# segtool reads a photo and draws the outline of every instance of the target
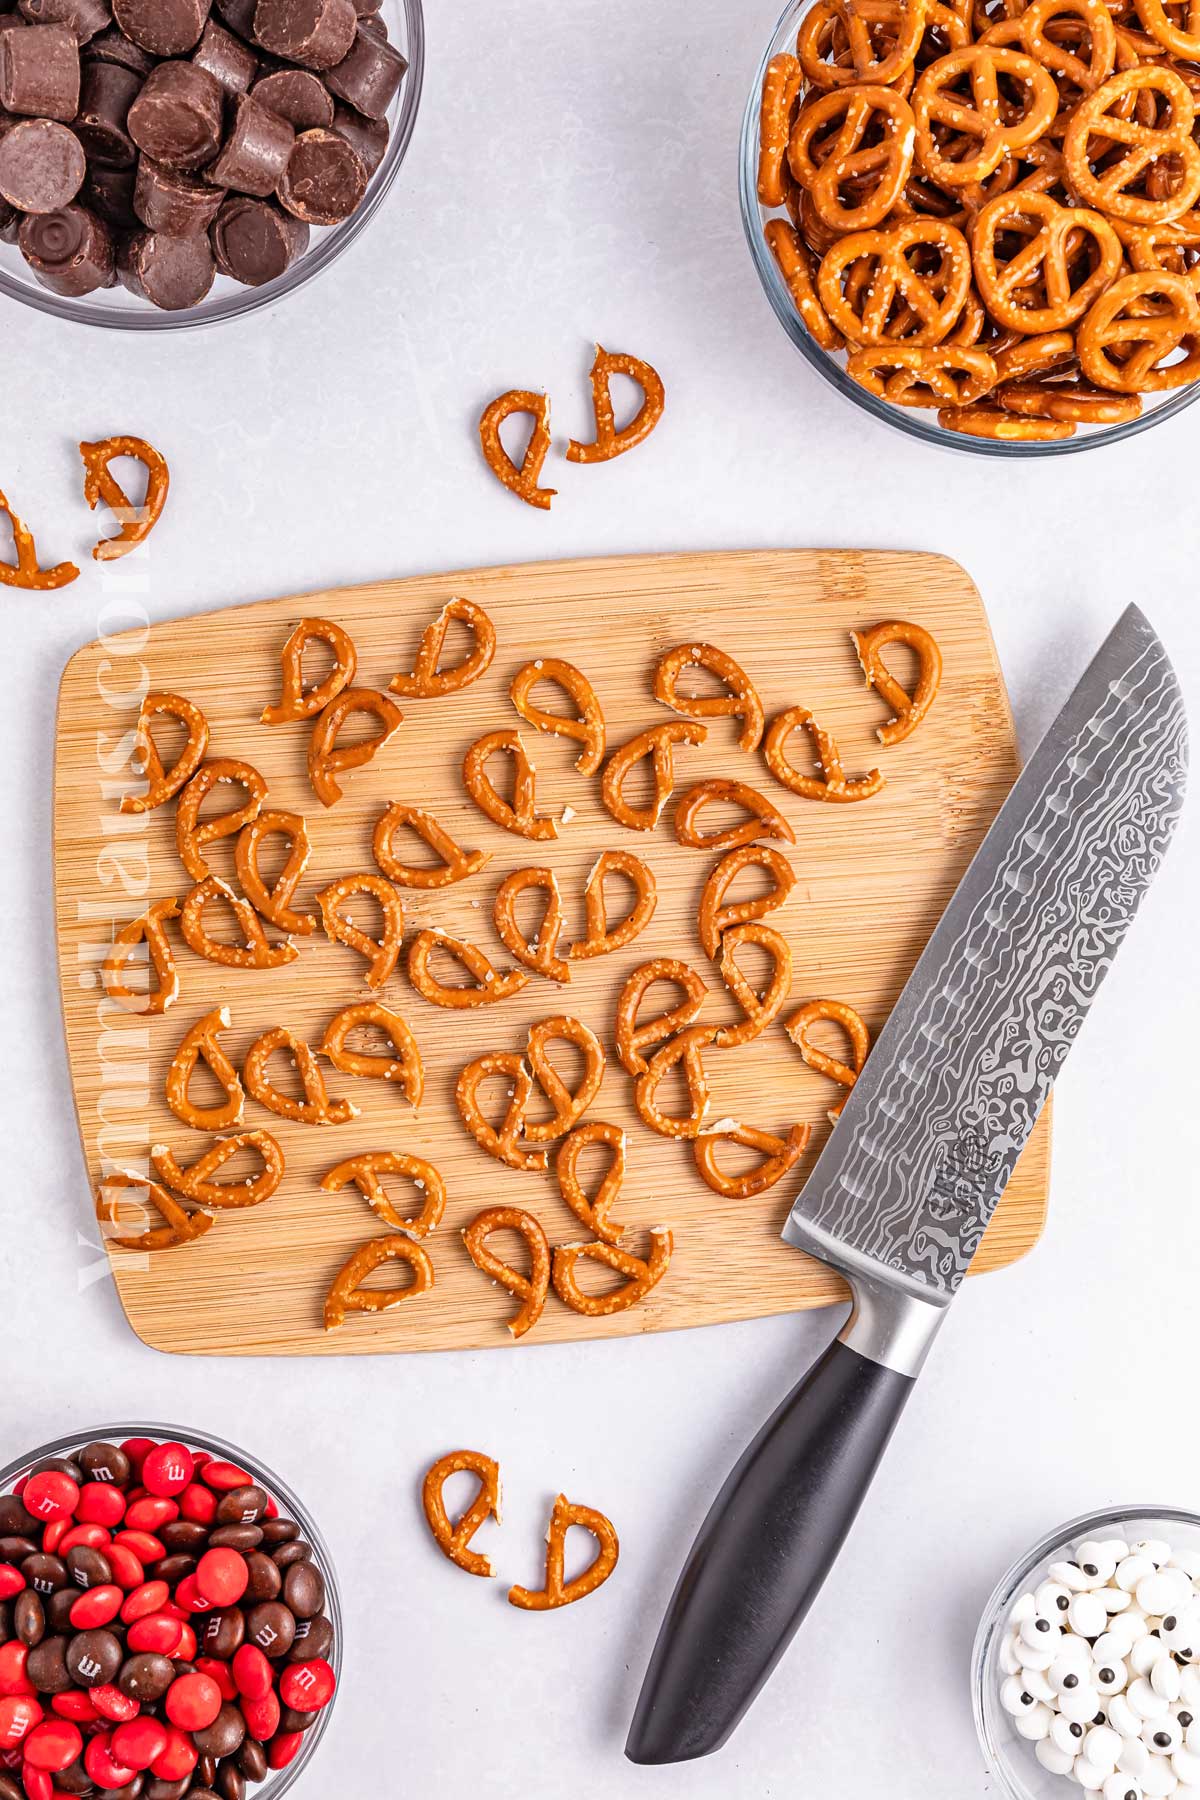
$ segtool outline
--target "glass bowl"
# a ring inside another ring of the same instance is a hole
[[[14,1484],[45,1459],[68,1456],[93,1440],[118,1444],[131,1437],[148,1437],[160,1442],[176,1442],[233,1463],[250,1473],[278,1503],[281,1514],[292,1517],[315,1553],[314,1562],[326,1580],[326,1613],[334,1628],[334,1640],[327,1657],[337,1677],[334,1696],[305,1734],[300,1752],[285,1769],[270,1773],[262,1783],[247,1786],[248,1800],[281,1800],[309,1765],[325,1733],[340,1691],[343,1659],[343,1617],[339,1587],[329,1548],[306,1508],[289,1486],[258,1458],[249,1457],[238,1447],[208,1433],[169,1424],[142,1421],[111,1423],[77,1430],[47,1443],[0,1468],[0,1494],[11,1493]]]
[[[1081,1791],[1069,1777],[1048,1772],[1035,1758],[1033,1744],[1022,1738],[1000,1702],[1001,1672],[999,1654],[1010,1609],[1020,1594],[1040,1584],[1053,1561],[1070,1560],[1063,1553],[1083,1539],[1118,1537],[1131,1543],[1150,1538],[1163,1538],[1175,1549],[1200,1553],[1200,1516],[1177,1508],[1134,1505],[1084,1515],[1057,1528],[1019,1559],[1002,1578],[986,1606],[975,1641],[972,1663],[972,1691],[975,1722],[988,1769],[1005,1800],[1065,1800]]]
[[[387,115],[390,131],[388,146],[357,211],[337,226],[311,228],[309,248],[282,276],[259,287],[246,287],[219,273],[208,296],[197,306],[176,312],[163,311],[118,285],[77,299],[58,295],[39,284],[15,245],[0,244],[0,293],[62,320],[120,330],[161,332],[199,327],[246,316],[282,301],[327,268],[353,243],[375,215],[390,188],[405,157],[414,129],[423,86],[425,41],[422,0],[384,0],[378,11],[387,23],[390,40],[410,64]]]
[[[1065,455],[1128,439],[1172,417],[1200,397],[1200,383],[1159,396],[1143,395],[1143,411],[1137,419],[1118,425],[1079,425],[1074,437],[1052,442],[1020,442],[975,438],[946,431],[936,423],[936,412],[901,407],[870,393],[851,378],[836,353],[826,352],[809,334],[796,311],[785,282],[764,237],[764,224],[771,216],[787,216],[762,207],[757,192],[759,118],[763,77],[769,60],[781,51],[794,52],[799,24],[817,0],[790,0],[762,57],[754,79],[743,120],[739,154],[739,192],[743,224],[756,271],[776,315],[794,346],[831,386],[875,418],[909,436],[948,450],[1005,458]]]

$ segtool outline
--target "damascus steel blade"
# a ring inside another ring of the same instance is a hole
[[[1187,767],[1187,725],[1180,687],[1163,647],[1142,613],[1131,606],[1116,625],[1008,796],[907,983],[784,1229],[784,1239],[851,1272],[875,1276],[937,1303],[953,1299],[1056,1076],[1167,848],[1183,801]]]

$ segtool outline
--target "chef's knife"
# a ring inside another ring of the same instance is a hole
[[[833,1564],[932,1343],[1068,1050],[1168,845],[1182,804],[1187,766],[1186,720],[1179,684],[1161,643],[1141,612],[1131,605],[1118,622],[1011,791],[916,966],[783,1230],[784,1240],[837,1267],[850,1281],[854,1309],[841,1335],[763,1427],[719,1492],[683,1569],[649,1665],[625,1751],[635,1763],[675,1762],[713,1752],[726,1741],[781,1656]]]

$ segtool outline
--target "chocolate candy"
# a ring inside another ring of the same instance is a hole
[[[310,224],[332,225],[350,216],[363,198],[369,177],[366,165],[347,139],[335,131],[316,128],[298,136],[277,190],[280,203],[294,216]]]
[[[20,12],[32,24],[60,24],[68,26],[73,32],[79,44],[84,45],[111,25],[112,17],[109,0],[19,0]]]
[[[347,107],[339,105],[335,111],[333,129],[349,142],[364,164],[370,178],[382,162],[389,140],[390,130],[387,120],[369,120]]]
[[[39,1693],[53,1695],[67,1691],[73,1684],[73,1679],[67,1668],[66,1655],[68,1640],[63,1636],[55,1636],[44,1640],[29,1652],[25,1670],[27,1678]]]
[[[284,1579],[283,1600],[298,1621],[314,1618],[321,1613],[325,1602],[325,1581],[319,1570],[310,1562],[297,1562],[288,1568]]]
[[[30,214],[48,214],[68,205],[79,193],[86,171],[86,160],[79,139],[64,125],[48,119],[28,119],[14,127],[0,138],[0,194],[12,206]]]
[[[123,232],[137,230],[140,222],[133,208],[136,175],[133,168],[117,170],[94,166],[89,171],[82,197],[89,209],[115,231]]]
[[[123,1658],[122,1643],[113,1631],[105,1629],[95,1629],[77,1633],[67,1644],[65,1654],[65,1666],[74,1684],[86,1688],[110,1684],[115,1680],[122,1666]]]
[[[13,1628],[17,1637],[30,1648],[39,1644],[46,1635],[46,1611],[39,1596],[27,1588],[15,1601],[12,1613]]]
[[[210,11],[211,0],[113,0],[114,18],[127,37],[155,56],[172,57],[183,54],[196,46]]]
[[[246,1726],[242,1715],[236,1704],[225,1702],[212,1725],[193,1733],[193,1741],[202,1754],[222,1758],[233,1757],[240,1748],[246,1736]]]
[[[117,1681],[120,1691],[130,1698],[150,1706],[162,1699],[176,1677],[175,1665],[164,1655],[143,1652],[130,1657],[122,1664]]]
[[[246,1638],[270,1658],[284,1657],[291,1648],[295,1638],[296,1622],[294,1615],[283,1602],[273,1601],[254,1606],[246,1617]]]
[[[126,37],[119,27],[112,26],[91,41],[87,47],[85,61],[105,61],[118,64],[144,77],[155,65],[155,59],[146,51]]]
[[[333,1643],[334,1632],[331,1621],[321,1613],[297,1623],[294,1642],[288,1660],[301,1661],[320,1658],[327,1659]]]
[[[228,94],[246,93],[258,74],[259,60],[253,49],[215,20],[209,19],[191,60],[212,75]]]
[[[216,216],[224,196],[223,190],[200,178],[166,168],[143,155],[139,160],[133,194],[133,207],[138,219],[148,230],[179,236],[206,231]]]
[[[131,1465],[126,1453],[113,1444],[103,1441],[94,1441],[81,1450],[77,1459],[82,1470],[89,1479],[122,1487],[130,1481]]]
[[[223,89],[209,72],[186,62],[164,62],[153,69],[130,108],[127,121],[129,133],[139,148],[157,162],[185,171],[198,170],[211,162],[220,148],[223,117]]]
[[[264,49],[287,60],[318,69],[332,69],[347,56],[353,44],[357,29],[357,17],[354,0],[258,0],[254,17],[254,37]]]
[[[91,59],[83,66],[79,112],[73,123],[73,130],[85,150],[88,161],[103,167],[120,168],[131,166],[136,157],[136,147],[126,128],[128,110],[142,87],[142,76],[117,62]]]
[[[281,69],[264,76],[250,90],[253,98],[290,123],[297,132],[319,127],[330,128],[334,117],[334,102],[328,89],[319,77],[310,71],[298,69]]]
[[[269,1767],[265,1747],[255,1739],[247,1737],[239,1748],[236,1758],[237,1765],[248,1781],[258,1783],[266,1779]]]
[[[351,50],[342,62],[328,72],[326,82],[330,92],[347,102],[359,113],[370,119],[380,119],[385,115],[395,96],[408,66],[405,58],[383,37],[377,36],[375,30],[359,27]]]
[[[69,123],[78,111],[80,94],[80,50],[74,33],[67,25],[53,25],[16,27],[9,25],[0,30],[0,105],[12,113]]]
[[[122,284],[131,292],[165,310],[178,311],[196,305],[208,294],[215,276],[215,263],[207,237],[201,235],[177,236],[144,231],[133,234],[121,248],[117,261],[117,274]]]
[[[29,214],[22,220],[18,240],[20,251],[40,284],[61,295],[77,298],[112,284],[114,272],[114,243],[110,229],[98,216],[76,203],[51,214]]]
[[[282,1590],[282,1574],[269,1555],[253,1551],[246,1559],[249,1576],[245,1599],[251,1604],[276,1598]],[[261,208],[284,229],[302,233],[307,243],[308,228],[272,207]],[[271,274],[260,276],[250,285],[260,285],[263,279],[271,279],[286,267],[285,262],[282,267],[275,268]],[[222,267],[222,252],[217,246],[214,232],[214,247],[217,251],[218,265]],[[256,203],[235,201],[229,204],[252,208]]]
[[[293,127],[250,95],[239,95],[234,102],[233,124],[222,150],[207,171],[208,178],[222,187],[261,198],[271,195],[284,175],[296,138]]]

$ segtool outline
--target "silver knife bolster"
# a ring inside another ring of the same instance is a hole
[[[811,1223],[793,1216],[782,1233],[788,1242],[836,1268],[850,1283],[853,1308],[837,1340],[868,1360],[913,1379],[920,1373],[935,1337],[947,1313],[952,1295],[928,1288],[903,1270],[890,1268],[885,1277],[866,1258]]]

